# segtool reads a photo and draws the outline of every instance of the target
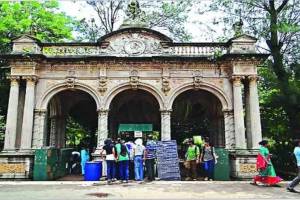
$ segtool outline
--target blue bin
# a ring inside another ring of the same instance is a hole
[[[100,161],[96,161],[98,162],[92,161],[94,162],[86,162],[85,166],[85,170],[84,179],[86,181],[99,181],[102,176],[102,162]]]

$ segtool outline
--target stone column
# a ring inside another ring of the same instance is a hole
[[[97,147],[100,147],[104,145],[104,140],[108,138],[108,110],[106,110],[102,109],[98,111],[98,132],[97,143]]]
[[[225,148],[228,149],[234,149],[235,147],[235,139],[234,122],[234,117],[233,110],[223,110],[224,115],[224,119],[225,137]]]
[[[233,93],[234,113],[235,133],[235,143],[236,143],[235,147],[239,149],[244,149],[246,148],[245,131],[243,108],[242,91],[242,85],[241,81],[243,77],[239,76],[234,76],[233,78],[232,76],[233,84]]]
[[[30,76],[26,77],[22,77],[26,79],[26,88],[25,101],[23,119],[22,127],[21,142],[21,149],[31,149],[32,144],[33,128],[33,119],[34,109],[35,101],[34,103],[35,97],[35,84],[37,79],[36,76]]]
[[[162,110],[161,113],[161,140],[164,141],[171,140],[171,110]]]
[[[250,98],[249,87],[249,83],[247,83],[244,88],[245,107],[245,111],[246,129],[247,145],[247,148],[251,148],[252,144],[251,137],[252,139],[251,132],[251,125],[250,121],[251,123],[250,114]]]
[[[251,148],[255,149],[259,147],[258,143],[262,140],[261,120],[260,117],[259,100],[257,88],[257,76],[249,76],[249,101],[250,113],[249,111],[250,118],[251,136],[251,140],[249,148]]]
[[[15,148],[16,139],[17,131],[17,119],[18,115],[19,89],[19,77],[17,76],[10,76],[11,83],[10,90],[9,101],[7,115],[6,126],[5,137],[4,146],[4,150],[14,150]]]
[[[34,127],[33,138],[33,142],[32,147],[35,148],[40,148],[46,146],[46,118],[47,110],[35,110],[34,117]]]
[[[56,147],[57,142],[56,139],[57,141],[56,126],[56,121],[57,121],[55,116],[51,116],[53,117],[50,117],[50,126],[49,141],[49,146],[54,147]]]

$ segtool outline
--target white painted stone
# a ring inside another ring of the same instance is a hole
[[[233,86],[234,112],[235,132],[235,140],[236,145],[235,147],[239,149],[245,149],[246,147],[245,133],[244,116],[243,108],[242,93],[242,86],[241,81],[242,77],[240,77],[236,76],[238,77],[233,77]]]
[[[7,150],[14,150],[15,148],[16,139],[17,129],[18,107],[19,91],[19,85],[18,78],[16,77],[12,77],[11,79],[11,83],[10,92],[8,109],[7,114],[6,129],[5,134],[4,149]]]
[[[23,122],[22,126],[21,145],[21,149],[22,149],[26,150],[31,149],[32,145],[33,122],[34,111],[34,107],[35,87],[35,78],[31,77],[28,77],[26,87],[25,103],[24,107]]]
[[[259,148],[259,144],[258,144],[262,139],[261,121],[260,117],[259,102],[257,87],[257,77],[255,76],[251,76],[253,77],[249,77],[249,92],[250,100],[249,104],[250,108],[250,118],[251,136],[251,145],[249,148],[257,149]]]

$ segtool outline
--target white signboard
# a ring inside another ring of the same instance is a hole
[[[142,131],[134,131],[134,137],[137,138],[141,138],[142,136]]]

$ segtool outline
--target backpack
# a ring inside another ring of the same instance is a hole
[[[120,155],[125,157],[128,153],[128,152],[127,148],[125,144],[121,144],[121,148]]]

